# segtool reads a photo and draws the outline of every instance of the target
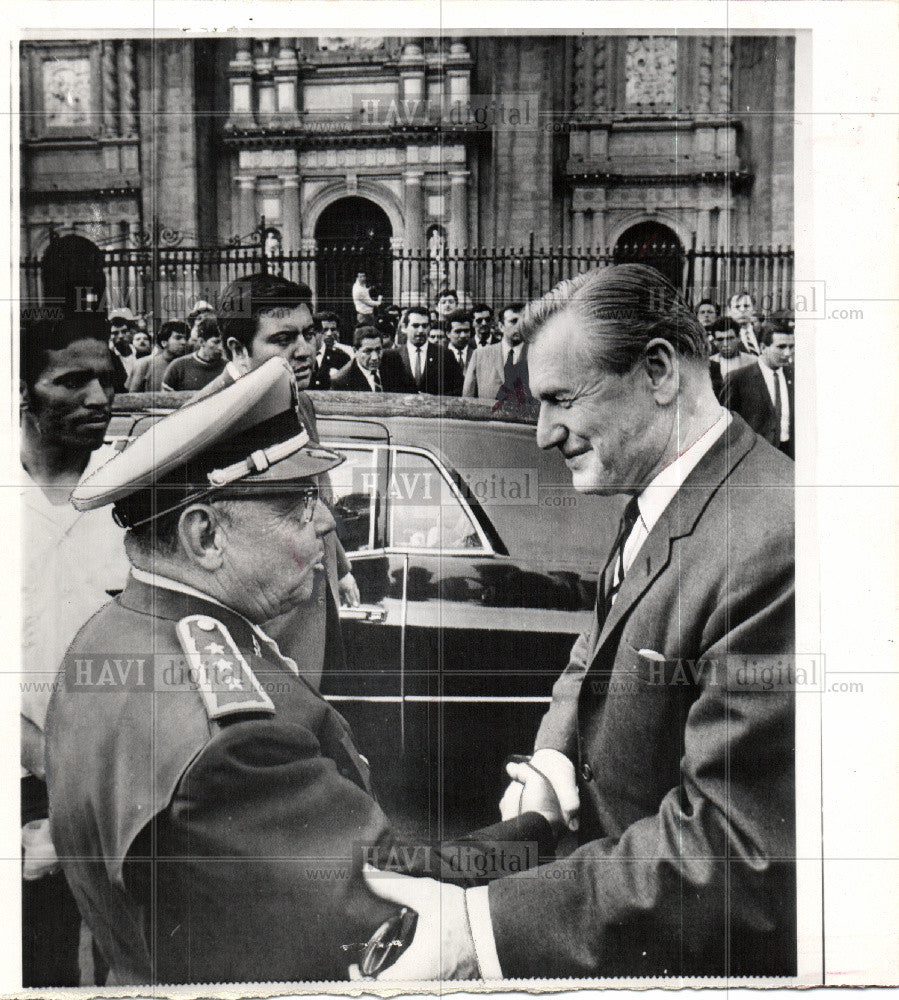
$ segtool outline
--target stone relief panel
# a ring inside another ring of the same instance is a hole
[[[632,36],[627,39],[625,66],[626,70],[626,103],[631,106],[669,106],[674,104],[676,92],[676,72],[677,42],[676,37]]]

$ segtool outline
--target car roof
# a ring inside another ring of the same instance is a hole
[[[307,393],[314,405],[323,442],[352,441],[362,444],[389,443],[399,448],[423,448],[435,455],[460,484],[473,508],[480,506],[497,532],[509,556],[523,562],[596,569],[612,545],[624,499],[588,496],[573,491],[570,474],[557,450],[542,451],[536,444],[536,418],[502,410],[494,412],[491,402],[464,398],[313,390]],[[122,394],[114,398],[113,410],[122,419],[131,414],[163,415],[193,397],[191,392]],[[115,421],[116,434],[129,434],[124,425]]]

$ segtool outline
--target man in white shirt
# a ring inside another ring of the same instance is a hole
[[[370,295],[368,278],[365,273],[359,272],[351,292],[352,297],[356,311],[358,325],[371,323],[374,310],[382,304],[382,296],[375,299]]]
[[[794,458],[794,411],[792,369],[794,335],[784,324],[764,323],[759,330],[759,341],[762,351],[756,362],[730,374],[725,380],[721,398],[723,405],[740,414],[753,430],[790,457]]]
[[[598,575],[596,618],[575,644],[537,735],[533,757],[508,767],[513,783],[500,804],[504,819],[539,813],[561,834],[576,831],[577,846],[559,859],[469,890],[382,871],[367,875],[372,890],[419,913],[415,939],[386,975],[395,980],[673,976],[794,976],[797,970],[793,680],[784,668],[794,649],[792,464],[739,418],[721,409],[710,383],[705,332],[673,286],[652,267],[628,264],[589,271],[563,283],[529,308],[522,325],[530,348],[531,385],[540,401],[537,444],[561,452],[577,494],[628,495],[618,537]],[[782,672],[767,688],[744,672],[748,664]]]
[[[109,599],[109,590],[124,587],[128,569],[120,530],[105,511],[78,513],[67,503],[72,489],[116,453],[102,442],[110,419],[114,372],[112,357],[105,342],[105,315],[84,313],[51,325],[24,326],[21,341],[20,457],[22,468],[22,659],[21,746],[23,770],[22,813],[25,856],[23,891],[23,986],[79,986],[78,951],[80,916],[59,869],[49,831],[44,764],[44,727],[48,703],[65,650],[84,622]]]

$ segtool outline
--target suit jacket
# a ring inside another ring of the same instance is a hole
[[[47,763],[53,838],[80,910],[111,969],[110,985],[345,979],[357,946],[397,909],[370,892],[361,875],[362,860],[389,858],[393,839],[386,818],[372,795],[368,766],[358,752],[346,722],[243,617],[201,596],[181,593],[132,578],[122,593],[86,623],[68,650],[47,715]],[[550,845],[549,824],[534,813],[516,821],[482,833]],[[446,875],[443,855],[422,857],[417,844],[411,873]],[[201,681],[198,661],[210,672]],[[465,843],[480,851],[476,837]]]
[[[467,369],[471,359],[477,347],[470,341],[466,346],[462,353],[462,362],[460,366],[463,376]],[[447,349],[453,358],[458,361],[451,347],[447,347]]]
[[[434,395],[451,395],[458,396],[462,394],[463,378],[462,370],[454,356],[442,345],[428,342],[423,348],[424,370],[421,384],[415,390],[419,392]],[[407,347],[404,347],[397,352],[409,380],[415,386],[413,371]]]
[[[486,400],[495,401],[504,408],[512,408],[520,410],[537,410],[537,404],[530,392],[528,372],[527,344],[523,345],[519,363],[521,385],[505,386],[505,361],[508,351],[504,343],[501,341],[485,347],[476,348],[466,371],[463,390],[463,395]]]
[[[417,392],[414,382],[406,372],[399,357],[399,353],[391,348],[382,353],[379,371],[383,392],[410,393]],[[345,375],[332,381],[332,389],[366,392],[373,391],[364,373],[360,370],[358,363],[354,363]]]
[[[758,362],[729,373],[725,378],[721,396],[721,404],[737,413],[760,435],[776,447],[781,447],[780,432],[775,409]],[[787,384],[787,396],[789,403],[790,433],[789,441],[784,443],[783,448],[791,457],[794,439],[795,414],[792,380],[785,369],[785,380]]]
[[[577,640],[537,736],[537,746],[556,748],[574,761],[581,799],[579,846],[538,880],[512,876],[490,885],[489,902],[498,955],[504,976],[795,975],[794,696],[790,683],[752,684],[747,665],[788,668],[794,649],[794,506],[791,462],[735,416],[665,509],[624,578],[611,612]]]

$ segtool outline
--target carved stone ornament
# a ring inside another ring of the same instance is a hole
[[[649,106],[669,106],[674,104],[676,89],[676,69],[677,41],[675,37],[633,36],[627,38],[626,61],[626,100],[628,105]]]

